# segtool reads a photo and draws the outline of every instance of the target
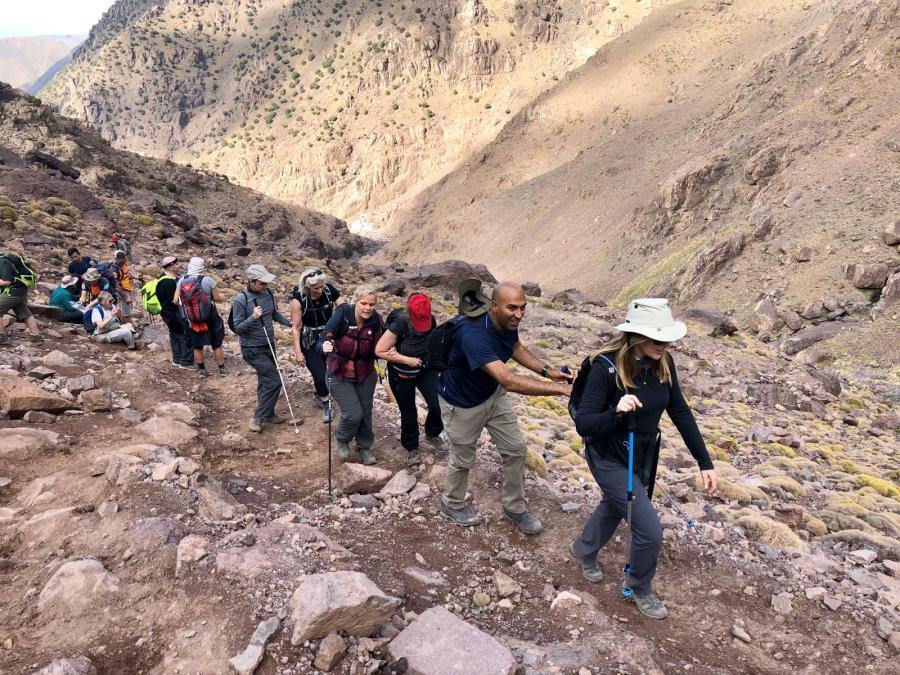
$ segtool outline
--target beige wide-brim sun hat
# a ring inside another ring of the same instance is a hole
[[[683,338],[687,333],[687,328],[685,324],[674,319],[668,304],[668,300],[661,298],[641,298],[633,300],[629,303],[625,322],[615,327],[619,330],[624,332],[635,333],[662,342],[672,342]]]

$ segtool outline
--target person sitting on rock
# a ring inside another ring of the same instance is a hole
[[[221,376],[227,374],[223,345],[225,334],[225,325],[216,308],[215,302],[222,302],[215,278],[205,274],[205,260],[199,257],[193,257],[189,260],[187,275],[178,280],[175,301],[182,309],[182,315],[187,325],[187,331],[193,351],[193,356],[198,374],[203,377],[207,377],[208,373],[205,367],[203,352],[205,346],[210,346]]]
[[[612,537],[627,512],[629,416],[633,416],[633,476],[640,483],[632,498],[632,547],[629,553],[630,571],[626,580],[637,608],[648,617],[662,620],[669,612],[653,592],[652,583],[663,538],[661,525],[646,490],[654,481],[658,459],[658,424],[663,411],[667,412],[699,466],[704,487],[710,495],[718,489],[716,473],[693,415],[680,389],[673,359],[667,351],[669,344],[684,337],[688,331],[684,323],[674,321],[666,299],[636,299],[630,303],[625,322],[615,327],[622,332],[595,354],[575,417],[578,434],[587,439],[586,457],[589,469],[603,492],[602,500],[584,527],[580,536],[568,545],[570,553],[580,562],[583,576],[595,584],[603,578],[597,559],[598,553]]]
[[[383,322],[376,310],[377,294],[371,286],[364,285],[357,288],[353,296],[353,303],[344,304],[337,308],[320,335],[316,348],[327,357],[328,382],[332,396],[340,408],[340,421],[334,434],[338,456],[345,460],[350,457],[349,443],[355,439],[357,453],[361,462],[368,465],[377,463],[372,448],[375,439],[372,418],[374,393],[377,380],[375,347],[382,334]]]
[[[298,364],[305,365],[313,378],[315,390],[315,402],[317,406],[324,409],[322,418],[324,423],[330,421],[329,393],[326,378],[325,360],[322,354],[314,349],[321,333],[337,306],[344,304],[345,300],[338,289],[327,282],[325,273],[318,268],[308,268],[301,273],[297,287],[292,291],[291,308],[293,347],[294,355]]]
[[[77,304],[80,294],[78,288],[79,283],[77,277],[72,275],[64,275],[60,285],[51,293],[49,304],[54,307],[60,307],[63,311],[59,318],[59,321],[76,324],[81,324],[83,319],[83,311],[80,305]]]
[[[110,291],[110,285],[108,280],[102,276],[99,270],[95,267],[89,267],[82,276],[81,293],[79,303],[86,307],[91,303],[97,300],[101,292]]]
[[[40,344],[43,340],[40,334],[37,322],[28,306],[28,297],[29,289],[35,284],[37,276],[30,264],[18,250],[0,254],[0,343],[8,342],[9,336],[6,330],[10,325],[16,321],[24,322],[29,334],[29,341]]]
[[[106,343],[124,342],[130,350],[138,349],[133,325],[122,325],[118,319],[119,309],[114,304],[113,295],[107,291],[103,291],[98,296],[96,305],[91,309],[90,321],[94,327],[92,338],[95,342]]]
[[[420,392],[426,402],[428,413],[425,422],[425,432],[428,443],[439,450],[446,450],[442,437],[443,429],[440,406],[436,390],[439,373],[424,364],[428,339],[436,325],[432,312],[431,298],[422,293],[414,293],[409,296],[405,310],[396,310],[389,315],[385,331],[376,347],[376,355],[389,363],[387,368],[389,384],[400,410],[401,420],[401,445],[408,451],[407,464],[413,466],[420,464],[418,411],[416,404],[416,389]]]
[[[93,259],[88,256],[82,256],[77,247],[70,247],[67,252],[70,262],[68,266],[68,274],[77,278],[80,283],[84,274],[94,263]]]
[[[477,525],[481,518],[465,505],[469,473],[475,462],[477,443],[482,431],[487,428],[503,462],[502,504],[504,516],[526,534],[535,536],[544,530],[540,520],[526,510],[524,484],[527,443],[518,425],[516,414],[507,392],[542,396],[553,395],[570,396],[572,387],[567,381],[573,376],[538,360],[519,340],[518,327],[525,315],[527,300],[521,286],[512,282],[501,283],[494,290],[490,301],[483,295],[479,280],[467,280],[459,286],[461,316],[454,319],[458,324],[449,355],[448,368],[441,373],[437,389],[446,433],[451,443],[445,490],[439,515],[463,526]],[[529,370],[556,381],[545,382],[514,373],[505,363],[511,358]]]

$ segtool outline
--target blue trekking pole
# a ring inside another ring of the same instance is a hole
[[[629,598],[634,594],[630,581],[630,577],[632,570],[631,559],[633,535],[632,530],[632,503],[634,498],[633,485],[634,455],[634,432],[636,428],[635,412],[631,412],[626,415],[628,434],[627,446],[628,450],[628,468],[626,502],[626,520],[628,532],[626,544],[626,564],[623,570],[624,576],[624,584],[621,592],[623,597]]]

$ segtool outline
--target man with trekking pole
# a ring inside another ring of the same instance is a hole
[[[233,301],[229,325],[238,334],[243,358],[257,372],[258,382],[257,392],[258,400],[256,409],[248,425],[248,430],[259,433],[264,423],[279,424],[286,420],[274,412],[280,391],[285,388],[275,352],[273,320],[286,327],[292,326],[290,320],[279,313],[275,299],[268,285],[276,278],[262,264],[252,264],[246,270],[248,282],[246,288],[236,295]]]

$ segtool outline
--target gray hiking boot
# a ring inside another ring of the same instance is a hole
[[[248,429],[253,432],[258,433],[262,431],[262,425],[260,420],[254,417],[250,421],[248,424]]]
[[[644,595],[633,593],[632,598],[634,603],[642,614],[654,619],[664,619],[668,616],[668,612],[665,606],[662,602],[654,593],[651,592]]]
[[[0,331],[0,344],[2,344],[8,342],[10,338],[10,334],[8,332],[4,331]]]
[[[376,459],[373,452],[370,448],[357,448],[357,452],[359,456],[361,463],[365,465],[372,465],[376,464]]]
[[[273,415],[263,420],[267,423],[275,425],[284,423],[287,419],[277,414],[273,413]]]
[[[332,410],[327,404],[324,408],[321,418],[323,423],[328,423],[332,421]]]
[[[463,507],[459,509],[453,509],[442,502],[439,513],[440,516],[462,526],[474,526],[480,524],[480,516],[476,513],[472,512],[468,507]]]
[[[509,520],[518,526],[521,531],[527,535],[536,535],[542,532],[544,528],[541,522],[535,517],[525,511],[521,513],[513,513],[509,512],[504,509],[504,516]]]
[[[416,466],[420,464],[422,460],[420,452],[418,448],[417,449],[409,450],[408,452],[408,456],[406,460],[406,466]]]
[[[434,437],[426,436],[426,442],[431,445],[435,452],[441,454],[448,453],[451,449],[449,440],[446,437],[444,433]]]
[[[336,450],[338,457],[345,460],[349,458],[351,452],[348,443],[340,441],[336,441]]]
[[[569,552],[580,564],[583,577],[591,583],[599,583],[603,578],[603,573],[596,559],[588,561],[576,553],[574,547],[575,541],[569,543]]]

